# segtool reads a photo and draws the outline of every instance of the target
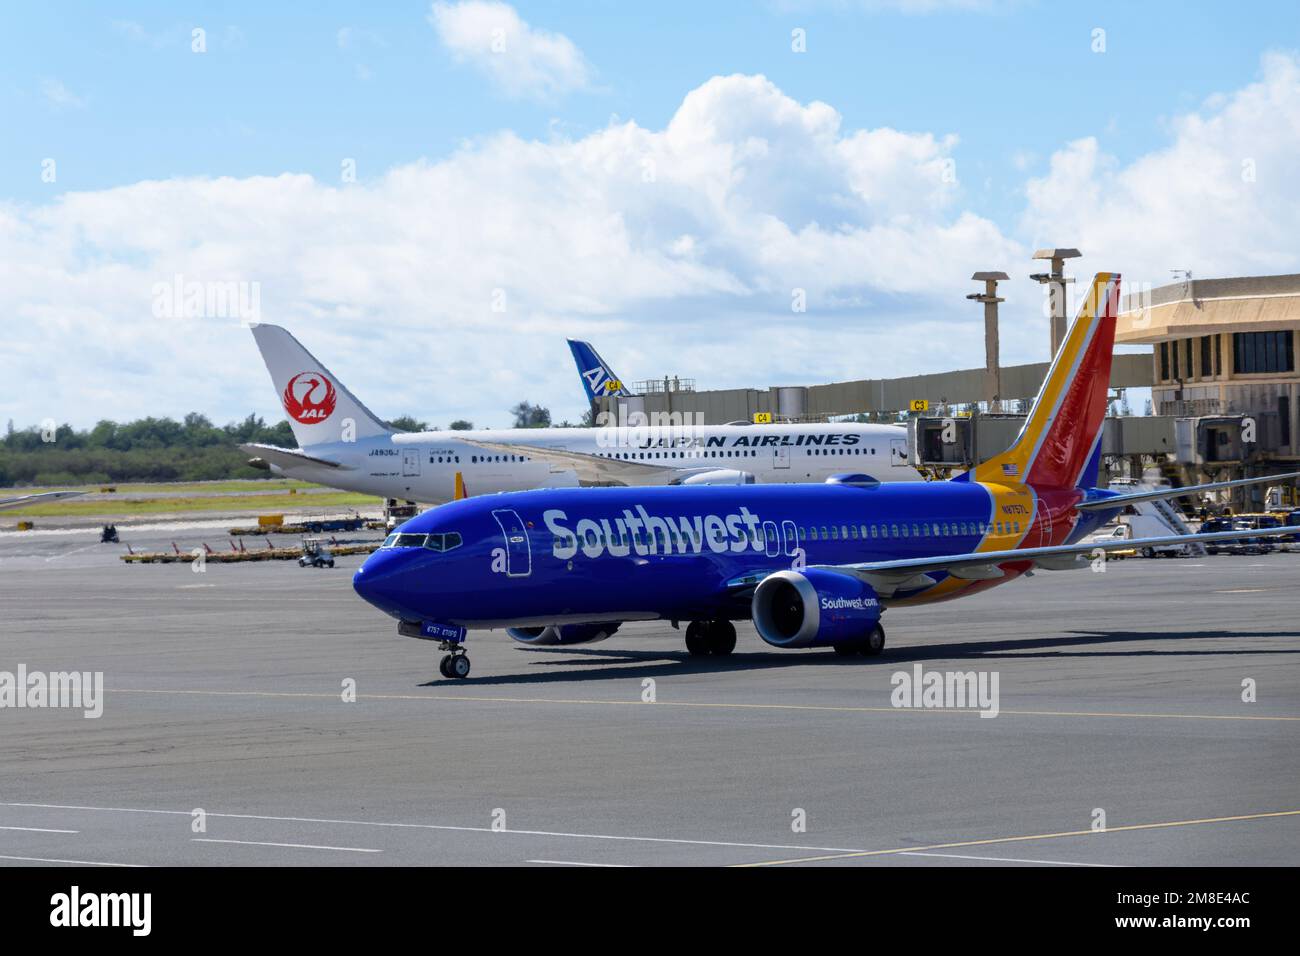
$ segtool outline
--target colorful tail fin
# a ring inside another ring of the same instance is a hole
[[[387,434],[392,431],[347,390],[342,383],[282,327],[258,323],[251,328],[299,446],[304,449],[314,445],[353,440]]]
[[[1035,486],[1065,488],[1096,483],[1099,460],[1101,431],[1107,406],[1121,277],[1114,273],[1097,273],[1077,317],[1053,361],[1031,411],[1013,447],[977,466],[966,476],[977,481],[1030,484]]]
[[[587,341],[567,340],[582,380],[589,402],[606,395],[629,396],[630,392],[609,366]]]

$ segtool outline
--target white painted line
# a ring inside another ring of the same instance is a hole
[[[597,863],[534,859],[525,861],[528,863],[562,866],[592,867],[601,868],[629,868],[631,865],[623,864]]]
[[[464,826],[298,817],[207,812],[208,818],[234,819],[298,823],[362,826],[404,829],[520,835],[703,846],[715,846],[748,849],[769,849],[848,853],[861,853],[865,850],[802,845],[752,843],[669,838],[508,829],[496,831],[489,826]],[[8,802],[0,802],[0,806],[66,810],[193,816],[190,810],[172,810]]]
[[[48,563],[73,554],[77,554],[98,547],[98,544],[94,544],[45,558],[45,562]]]
[[[1118,865],[1108,864],[1088,863],[1031,859],[1015,858],[997,858],[981,856],[912,851],[908,851],[896,855],[913,856],[938,857],[957,859],[974,860],[985,862],[997,862],[1068,866],[1113,868]]]
[[[370,853],[379,853],[383,850],[377,849],[316,845],[276,842],[205,838],[193,838],[192,842],[278,847],[283,848],[295,848]]]
[[[79,830],[38,828],[15,826],[0,826],[0,830],[48,833],[73,834],[79,833]]]
[[[0,860],[62,864],[86,866],[121,867],[130,868],[141,868],[145,865],[139,864],[115,863],[110,862],[41,858],[7,855],[0,855]]]

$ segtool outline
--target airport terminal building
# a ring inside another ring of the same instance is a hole
[[[1254,460],[1258,464],[1291,463],[1300,458],[1300,377],[1297,373],[1296,330],[1300,328],[1300,274],[1187,281],[1155,289],[1146,302],[1131,296],[1119,318],[1117,344],[1152,346],[1152,396],[1155,415],[1175,418],[1181,425],[1178,436],[1178,460],[1195,465]]]
[[[1152,388],[1152,414],[1108,418],[1102,449],[1110,475],[1138,477],[1154,468],[1176,484],[1187,484],[1297,470],[1300,465],[1300,377],[1295,350],[1300,322],[1300,274],[1183,281],[1124,297],[1118,322],[1116,345],[1152,347],[1150,352],[1115,354],[1111,389]],[[823,384],[697,391],[692,380],[664,378],[629,398],[605,397],[596,402],[596,412],[686,416],[687,421],[708,423],[817,420],[862,414],[876,421],[909,420],[909,460],[942,476],[989,458],[1010,445],[1049,367],[1047,362],[1005,367],[992,364],[937,374]],[[1263,499],[1263,488],[1241,492],[1235,502],[1240,509],[1257,506]],[[939,438],[952,416],[958,416],[957,441]],[[1000,383],[996,402],[990,402],[989,381]],[[996,362],[996,339],[988,354]]]

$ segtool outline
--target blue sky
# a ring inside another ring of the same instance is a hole
[[[1225,16],[1223,3],[993,3],[973,9],[907,13],[863,3],[589,2],[516,3],[528,22],[569,36],[596,68],[596,89],[543,103],[500,96],[480,75],[450,61],[428,26],[428,3],[315,3],[309,7],[248,3],[136,3],[114,11],[92,2],[9,7],[0,46],[8,146],[0,155],[4,196],[32,201],[48,199],[34,159],[67,154],[60,178],[64,189],[91,189],[177,175],[245,175],[300,171],[333,178],[339,156],[356,157],[361,178],[413,159],[445,155],[462,141],[507,127],[527,138],[586,132],[604,125],[613,114],[657,128],[669,119],[684,93],[715,74],[763,73],[792,98],[831,102],[849,126],[958,133],[957,161],[976,170],[970,193],[971,207],[992,214],[1016,209],[1022,176],[1012,157],[1023,153],[1037,169],[1062,142],[1090,133],[1104,137],[1108,151],[1127,161],[1162,141],[1160,120],[1249,79],[1263,50],[1300,41],[1300,11],[1290,2],[1251,4],[1249,16]],[[89,108],[61,110],[41,92],[44,80],[61,83]],[[205,26],[211,43],[205,58],[190,53],[190,29]],[[790,30],[807,30],[807,53],[790,52]],[[1092,30],[1106,29],[1106,53],[1092,53]],[[348,50],[338,44],[342,28],[351,31]]]
[[[938,198],[896,189],[900,205],[884,213],[869,200],[834,224],[825,213],[863,198],[840,181],[814,182],[771,213],[813,251],[801,228],[815,219],[831,243],[844,229],[871,232],[887,221],[901,232],[887,247],[934,249],[940,264],[912,253],[917,272],[955,262],[940,295],[916,294],[916,283],[828,274],[817,280],[823,325],[803,326],[784,366],[766,349],[736,348],[750,332],[789,324],[785,273],[766,282],[735,263],[790,258],[792,245],[736,252],[747,228],[713,238],[697,223],[677,237],[655,231],[664,218],[680,220],[690,201],[654,210],[610,187],[591,218],[644,223],[619,235],[655,261],[641,294],[592,290],[570,297],[516,277],[529,266],[527,243],[492,268],[527,307],[491,321],[491,333],[551,335],[569,327],[597,336],[607,357],[639,365],[629,378],[680,372],[714,387],[897,374],[979,364],[976,331],[962,327],[952,353],[920,354],[886,310],[931,333],[962,311],[952,294],[969,276],[966,252],[988,248],[992,267],[1025,274],[1030,263],[1013,257],[1046,242],[1078,244],[1161,281],[1172,267],[1195,264],[1202,275],[1290,268],[1275,250],[1246,248],[1216,261],[1223,233],[1182,250],[1130,248],[1123,237],[1179,198],[1149,196],[1161,158],[1175,172],[1214,145],[1201,126],[1222,121],[1242,145],[1236,152],[1204,160],[1233,170],[1241,157],[1295,155],[1253,116],[1288,108],[1300,16],[1294,3],[1252,4],[1249,15],[1226,15],[1222,4],[1166,3],[899,2],[571,3],[516,3],[517,16],[545,37],[563,37],[578,59],[549,92],[510,90],[484,58],[458,47],[431,22],[431,4],[137,3],[114,12],[94,3],[10,6],[0,36],[0,103],[8,141],[0,154],[0,205],[19,223],[5,239],[32,254],[33,269],[64,254],[54,283],[104,282],[106,263],[141,269],[141,282],[181,268],[143,239],[60,240],[97,233],[98,198],[140,183],[306,175],[322,189],[301,199],[303,207],[332,202],[342,159],[355,158],[359,190],[386,196],[393,170],[421,164],[444,186],[511,152],[483,145],[508,130],[522,143],[588,144],[620,122],[661,134],[691,94],[716,77],[763,75],[780,96],[731,91],[701,123],[726,123],[737,101],[756,118],[736,143],[769,134],[762,110],[824,102],[837,113],[840,138],[888,128],[911,136],[903,151],[919,163],[954,162],[958,180]],[[293,245],[279,236],[229,275],[263,282],[278,321],[316,324],[320,341],[341,350],[362,332],[410,336],[419,303],[370,300],[364,291],[294,293],[278,286],[267,251]],[[582,410],[562,352],[554,369],[523,371],[530,342],[496,382],[510,401],[460,398],[416,401],[394,389],[380,369],[349,368],[349,385],[438,422],[461,414],[490,425],[503,423],[496,406],[527,397],[552,403],[559,418]],[[18,350],[48,351],[82,320],[97,331],[59,350],[88,367],[129,347],[103,329],[129,330],[132,311],[78,297],[75,306],[45,289],[46,302],[11,290],[22,323]],[[176,367],[199,371],[207,362],[183,348],[244,348],[205,331],[199,337],[160,331],[159,365],[132,352],[130,362],[145,387]],[[500,353],[496,338],[433,317],[417,331],[464,361]],[[546,204],[546,177],[564,169],[562,155],[537,176],[536,204],[507,164],[510,228],[555,214]],[[26,423],[52,414],[86,424],[88,402],[0,394],[0,411]],[[197,404],[220,418],[248,408],[259,380],[232,369],[233,378]],[[1259,207],[1281,233],[1296,189],[1267,179],[1279,164],[1260,163]],[[1025,336],[1008,336],[1006,362],[1042,359],[1032,292],[1020,288]],[[1095,228],[1085,210],[1057,230],[1062,213],[1113,185],[1132,192]],[[89,404],[123,418],[145,410],[144,403],[104,390]],[[676,273],[672,292],[654,292],[665,254],[709,272]],[[690,320],[657,345],[637,331],[674,314]],[[823,166],[774,166],[772,182],[823,175]],[[856,347],[880,355],[873,342],[888,343],[889,364],[844,359]],[[440,224],[453,232],[476,228],[472,208]],[[849,337],[831,360],[806,368],[839,333]],[[1062,204],[1026,198],[1033,180],[1043,181]],[[184,401],[175,381],[154,391],[159,402]],[[1149,203],[1148,217],[1122,221],[1122,206]],[[384,236],[382,216],[366,210],[367,236]],[[191,53],[192,28],[205,29],[207,52]],[[807,53],[790,50],[794,28],[806,30]],[[57,159],[57,182],[40,179],[45,158]],[[275,415],[273,397],[258,393],[257,408]],[[478,262],[498,247],[480,235]],[[208,221],[180,246],[213,234]],[[1160,228],[1180,237],[1187,226],[1171,220]],[[1096,28],[1105,30],[1105,53],[1094,52]],[[751,182],[765,173],[755,160],[745,170]],[[1258,110],[1244,100],[1262,82]],[[591,267],[564,281],[584,286]],[[688,337],[709,323],[694,352]],[[1095,152],[1070,147],[1091,137]],[[1078,269],[1115,266],[1088,259]],[[266,229],[254,214],[247,233]]]

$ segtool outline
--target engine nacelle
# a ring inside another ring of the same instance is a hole
[[[689,476],[677,483],[684,485],[738,485],[751,484],[755,483],[755,477],[752,473],[731,469],[717,469]]]
[[[869,585],[850,575],[817,569],[803,571],[783,570],[769,575],[758,584],[752,599],[752,619],[759,634],[768,644],[783,648],[796,648],[864,643],[881,617],[882,608],[875,592]]]
[[[516,628],[507,629],[507,634],[516,641],[533,646],[573,645],[603,641],[612,635],[620,628],[621,622],[606,622],[593,624],[567,624],[542,627]]]

